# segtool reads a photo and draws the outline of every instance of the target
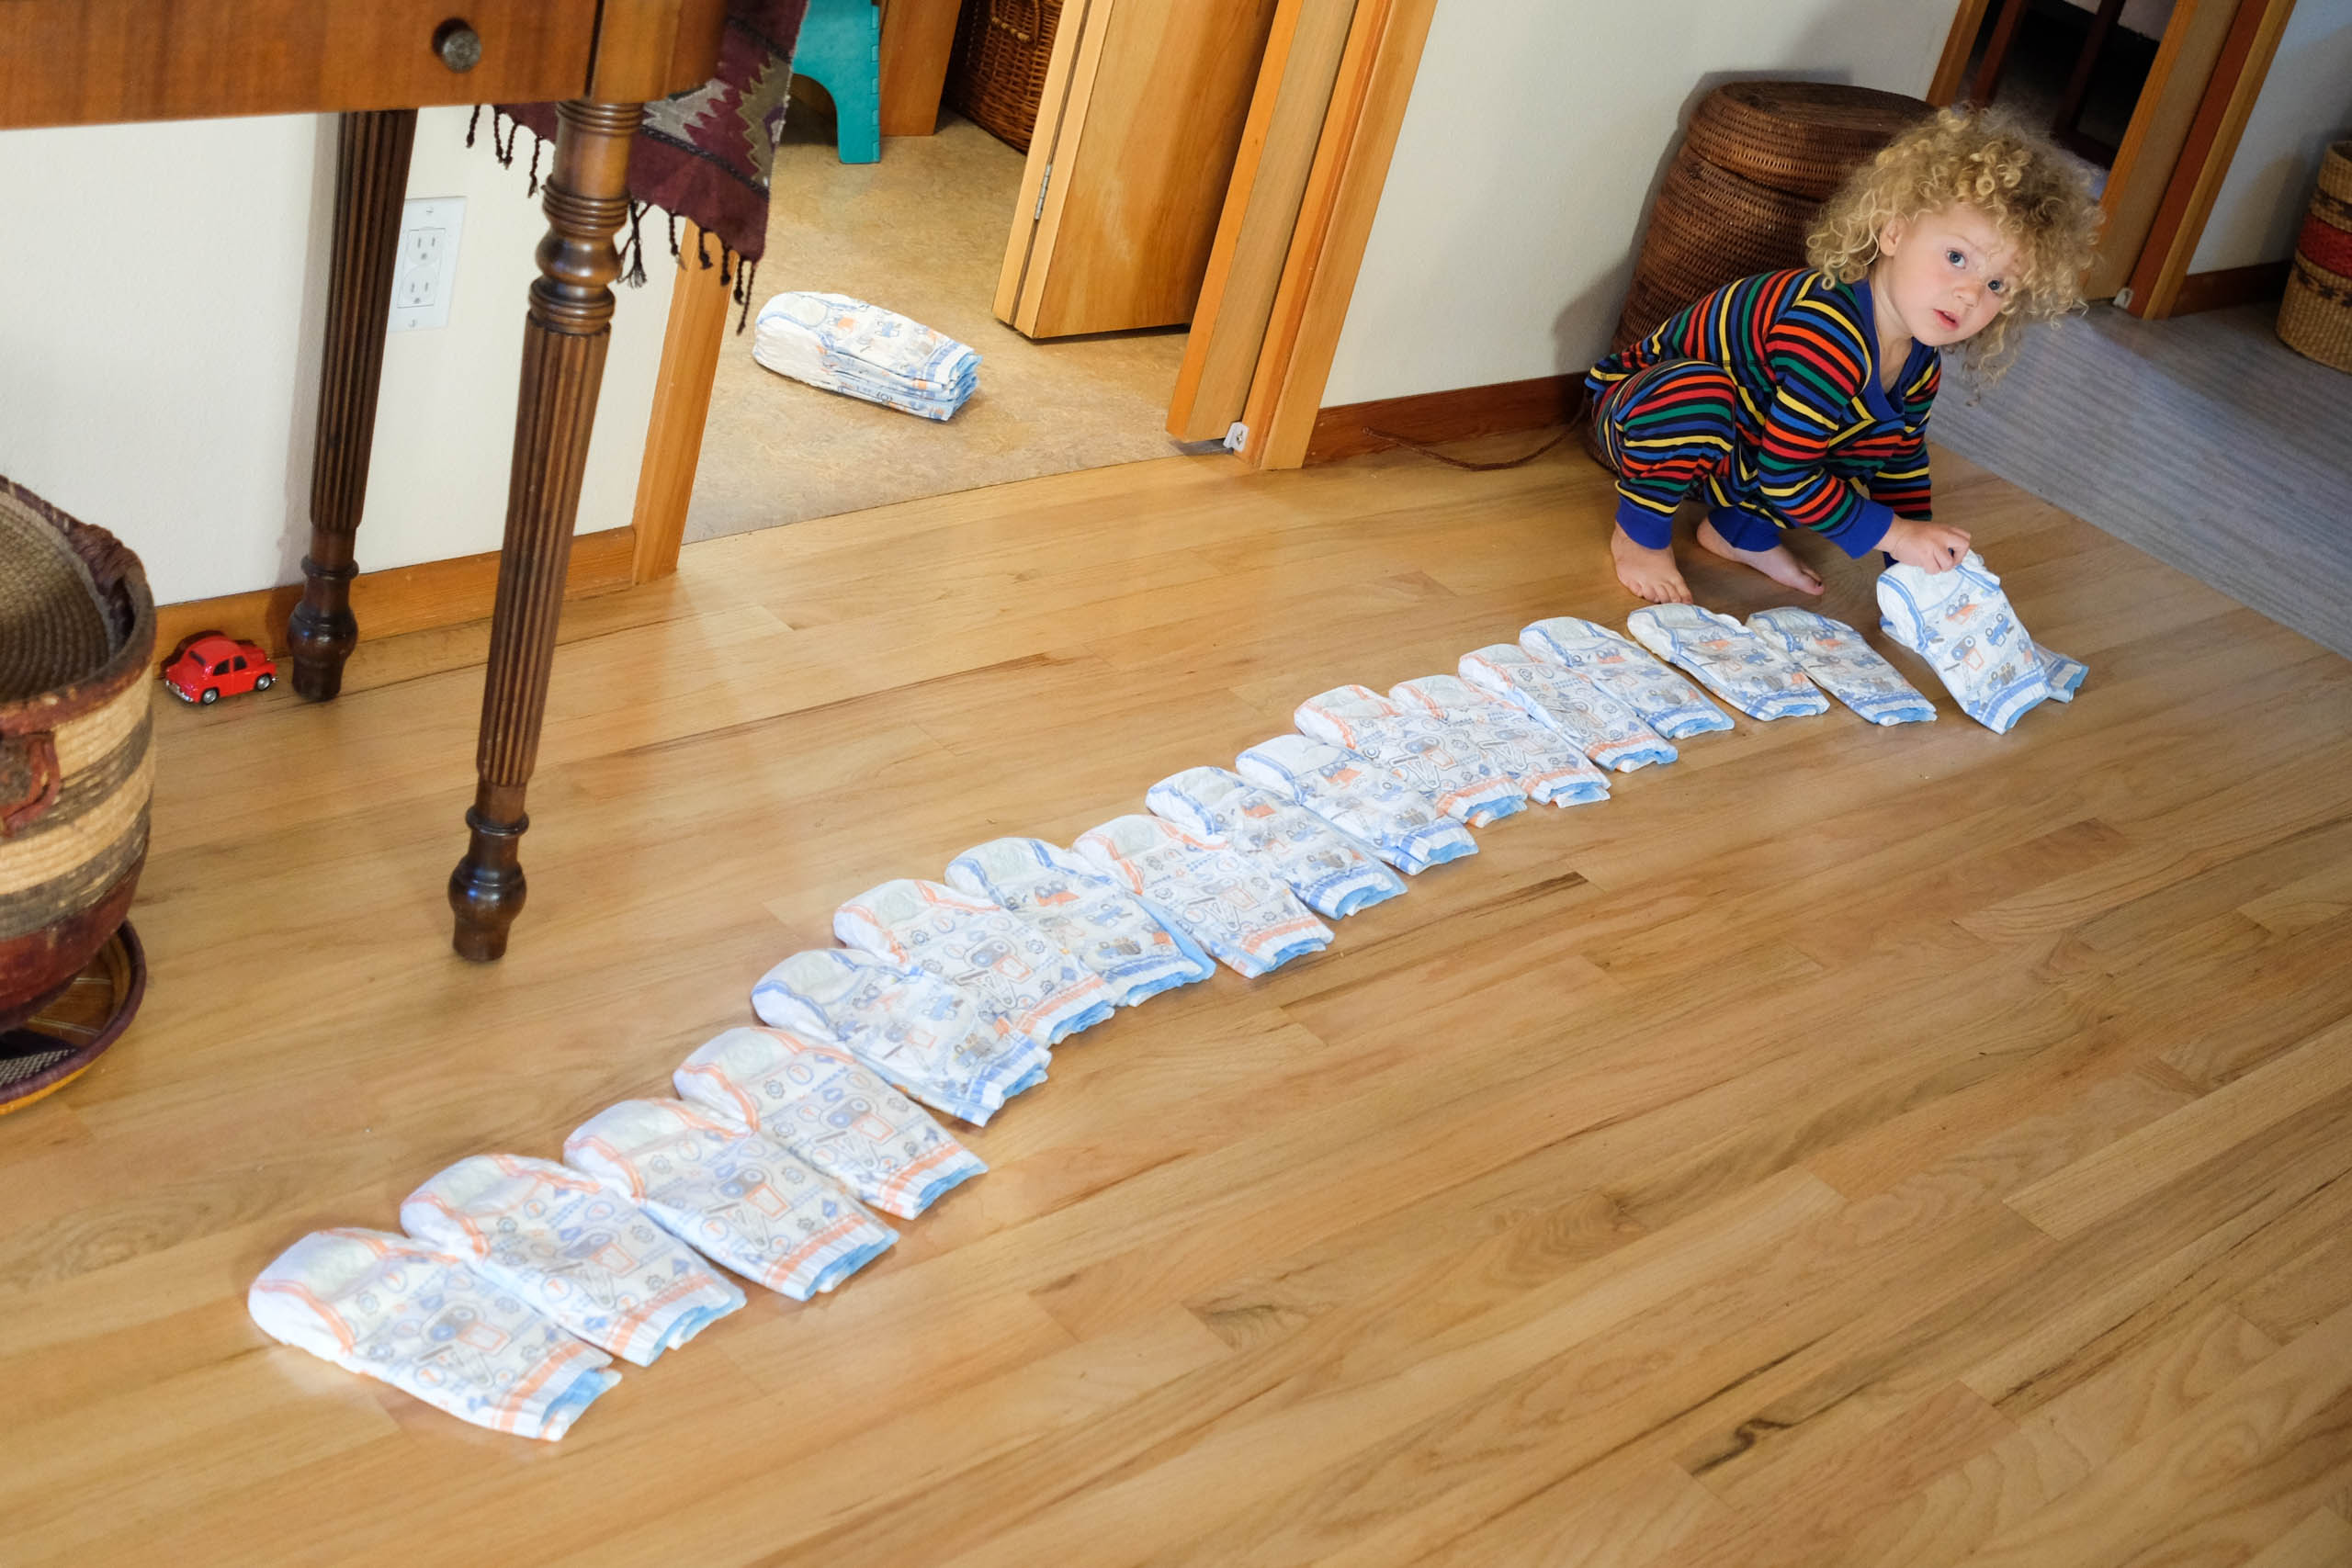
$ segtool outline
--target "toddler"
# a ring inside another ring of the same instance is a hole
[[[1672,516],[1682,499],[1702,491],[1711,510],[1697,532],[1702,547],[1808,593],[1822,592],[1822,579],[1780,539],[1782,527],[1809,528],[1857,558],[1873,548],[1933,573],[1951,570],[1971,547],[1965,531],[1933,523],[1924,430],[1938,389],[1942,350],[1957,346],[1979,383],[1991,380],[2013,355],[2018,327],[2077,309],[2100,215],[2086,168],[2039,136],[1987,111],[1945,110],[1895,138],[1826,206],[1807,243],[1812,266],[1750,276],[1710,294],[1589,373],[1597,446],[1619,477],[1612,561],[1624,587],[1654,603],[1691,602],[1670,547]]]

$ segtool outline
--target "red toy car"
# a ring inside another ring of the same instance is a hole
[[[274,683],[277,668],[262,648],[216,632],[199,633],[182,643],[164,668],[163,677],[167,688],[183,700],[193,704],[212,705],[222,695],[267,689]]]

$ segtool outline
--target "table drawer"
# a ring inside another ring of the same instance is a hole
[[[0,128],[291,112],[322,112],[445,104],[560,99],[584,93],[594,45],[599,0],[0,0]],[[477,62],[461,72],[435,50],[449,25],[461,23],[479,41]]]

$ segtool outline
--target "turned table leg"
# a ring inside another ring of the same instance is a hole
[[[613,238],[628,212],[626,166],[643,107],[573,101],[561,104],[553,171],[546,182],[544,204],[551,228],[537,251],[541,276],[530,287],[506,523],[495,603],[478,750],[479,791],[467,818],[470,843],[448,881],[458,953],[487,962],[503,954],[509,927],[525,904],[526,886],[519,858],[526,785],[534,768],[584,466],[615,304],[608,286],[619,272]]]
[[[356,573],[353,552],[367,487],[395,260],[416,118],[413,108],[345,113],[340,117],[334,243],[313,464],[311,546],[303,560],[305,590],[288,622],[294,689],[303,697],[324,701],[338,695],[345,661],[358,640],[356,624],[349,607],[349,584]]]

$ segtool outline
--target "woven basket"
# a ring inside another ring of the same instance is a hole
[[[1669,168],[1654,207],[1628,297],[1611,347],[1617,350],[1648,333],[1676,311],[1728,283],[1754,274],[1806,265],[1805,238],[1818,204],[1815,200],[1774,190],[1700,159],[1687,146]]]
[[[0,477],[0,1028],[15,1027],[63,988],[123,923],[146,852],[153,763],[149,736],[156,617],[138,558],[102,529],[83,525]]]
[[[2311,358],[2339,370],[2352,371],[2352,140],[2333,144],[2325,152],[2308,219],[2299,241],[2277,324],[2278,336],[2290,347]]]
[[[1873,155],[1897,133],[1933,112],[1926,102],[1901,95],[1855,87],[1806,82],[1750,81],[1727,84],[1710,94],[1694,111],[1684,145],[1702,160],[1768,188],[1821,202],[1836,193],[1852,169]]]
[[[1062,6],[1062,0],[964,0],[944,95],[947,105],[1019,151],[1029,151]]]

